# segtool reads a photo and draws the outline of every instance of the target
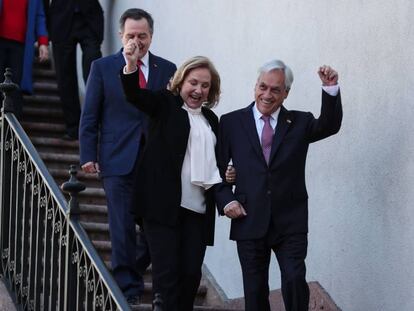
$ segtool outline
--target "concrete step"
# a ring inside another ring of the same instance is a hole
[[[60,97],[56,94],[44,94],[36,93],[36,95],[26,95],[22,98],[24,98],[25,106],[33,105],[44,108],[56,107],[60,109],[61,105]],[[50,82],[39,82],[40,86],[46,88],[53,88],[53,87]]]
[[[22,121],[27,121],[31,122],[35,121],[38,122],[57,123],[64,124],[63,112],[61,108],[57,106],[49,107],[44,107],[40,105],[39,106],[31,104],[23,105],[23,114]]]
[[[152,266],[151,263],[144,273],[143,278],[144,276],[144,282],[148,282],[148,283],[152,282]],[[109,271],[112,271],[111,262],[112,261],[104,261],[105,266],[107,267]]]
[[[107,223],[102,223],[86,222],[82,221],[81,223],[84,228],[89,231],[104,232],[109,232],[109,224]],[[136,230],[138,233],[139,229],[139,227],[137,224],[136,226]]]
[[[90,188],[87,188],[83,191],[79,193],[79,196],[86,197],[84,196],[93,197],[105,197],[105,193],[103,189],[101,188],[94,188],[88,187]]]
[[[107,216],[107,207],[106,205],[90,204],[80,204],[80,209],[83,214],[86,214],[90,213],[99,214]]]
[[[79,141],[69,141],[62,139],[63,133],[61,128],[53,126],[56,124],[50,124],[50,132],[48,132],[48,135],[54,135],[49,137],[45,135],[39,136],[44,132],[39,129],[48,127],[46,123],[44,127],[40,124],[33,124],[25,125],[25,129],[26,133],[35,134],[31,135],[30,134],[32,142],[36,148],[39,153],[66,154],[79,154]],[[86,177],[80,169],[78,175],[85,179]],[[65,175],[61,176],[68,176],[68,173],[66,169]],[[55,132],[51,131],[54,130]]]
[[[217,307],[205,306],[199,306],[195,305],[193,310],[196,311],[242,311],[242,309],[230,309]],[[144,303],[136,306],[132,306],[131,310],[134,311],[151,311],[152,309],[152,305],[149,303]]]
[[[104,191],[102,188],[95,188],[87,187],[84,191],[80,192],[78,198],[81,205],[106,205],[106,199]],[[94,219],[92,215],[89,219]]]
[[[40,122],[36,122],[22,121],[21,124],[27,133],[30,133],[34,131],[39,132],[41,132],[42,136],[40,137],[33,137],[32,140],[33,142],[33,138],[37,143],[41,142],[40,138],[41,139],[43,140],[49,137],[46,137],[52,133],[56,133],[61,134],[65,132],[65,125],[60,123]],[[76,142],[65,141],[63,146],[69,146],[76,145],[77,148],[78,146],[78,142],[74,141]],[[48,143],[53,143],[56,145],[57,143],[62,144],[62,140],[57,141],[48,141]]]
[[[36,49],[35,54],[35,59],[33,63],[33,68],[51,68],[52,66],[52,61],[51,57],[50,57],[44,61],[40,62],[37,57],[38,57],[38,52]]]
[[[81,221],[81,224],[85,230],[90,231],[106,233],[109,233],[109,224],[107,223],[97,223],[87,222]]]
[[[71,155],[75,155],[79,157],[78,153],[79,154],[77,146],[75,145],[65,144],[68,143],[68,142],[57,137],[51,137],[48,139],[54,139],[56,140],[56,144],[47,144],[46,145],[44,141],[36,141],[35,145],[38,152],[41,153],[64,154]],[[78,162],[76,163],[70,163],[78,165],[80,163]]]
[[[63,111],[59,107],[55,108],[32,107],[29,106],[24,106],[23,109],[23,113],[25,116],[36,117],[43,116],[59,118],[63,118]]]
[[[106,222],[100,222],[93,220],[88,221],[82,219],[81,224],[83,227],[88,233],[88,234],[92,240],[110,240],[110,231],[109,224],[106,220]],[[136,227],[136,228],[137,235],[140,229],[138,225]]]
[[[33,70],[33,72],[34,80],[38,80],[38,78],[42,79],[46,78],[56,80],[56,71],[50,68],[36,67]]]
[[[79,155],[77,154],[60,153],[44,152],[39,152],[39,154],[43,161],[47,163],[48,162],[55,162],[73,164],[77,165],[79,162]]]
[[[106,205],[90,204],[80,204],[81,215],[80,216],[81,221],[85,222],[108,223],[108,218],[107,209]],[[80,200],[83,201],[85,200]]]
[[[88,234],[91,240],[110,240],[109,225],[106,221],[105,223],[81,221],[82,226]]]
[[[58,83],[52,80],[50,81],[36,81],[33,83],[34,93],[37,94],[53,94],[57,95],[58,93]]]
[[[106,240],[92,240],[92,242],[94,246],[99,253],[101,257],[104,261],[110,261],[111,259],[111,242]]]
[[[150,303],[152,300],[152,292],[153,288],[152,286],[152,282],[144,282],[144,293],[142,298],[142,302],[145,303]],[[197,292],[195,301],[195,305],[198,305],[202,304],[202,301],[204,297],[205,297],[207,293],[207,289],[206,285],[201,282]]]

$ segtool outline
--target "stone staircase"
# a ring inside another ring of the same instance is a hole
[[[35,64],[34,73],[34,95],[23,97],[25,101],[21,123],[46,165],[58,185],[68,180],[68,170],[70,164],[79,164],[79,148],[78,141],[66,141],[61,139],[65,129],[60,100],[58,96],[55,72],[49,62],[44,64]],[[107,219],[107,210],[105,196],[100,180],[95,175],[85,174],[79,170],[77,178],[86,185],[86,190],[79,194],[79,198],[81,213],[80,219],[82,224],[103,260],[110,270],[111,243],[109,236],[109,225]],[[210,292],[215,290],[209,284],[207,280],[203,278],[196,300],[195,310],[202,310],[221,311],[230,310],[215,298],[213,304],[216,306],[211,306],[212,302],[209,296],[218,297]],[[142,304],[132,310],[151,310],[151,294],[152,286],[150,268],[145,277],[145,292]]]

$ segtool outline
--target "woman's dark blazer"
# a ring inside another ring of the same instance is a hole
[[[173,94],[167,90],[154,92],[146,89],[139,89],[138,82],[138,73],[125,75],[121,72],[121,80],[127,100],[149,116],[150,120],[149,133],[138,166],[135,197],[133,211],[136,219],[141,217],[146,220],[158,222],[162,224],[174,226],[178,225],[181,200],[181,172],[190,131],[190,125],[187,111],[182,108],[183,102],[182,98]],[[206,216],[205,233],[207,245],[213,245],[214,239],[215,207],[213,186],[205,192],[206,202]],[[215,135],[217,136],[218,124],[218,117],[209,109],[202,106],[202,113],[209,123]]]

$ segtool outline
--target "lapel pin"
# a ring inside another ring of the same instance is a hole
[[[289,119],[286,119],[286,122],[290,124],[291,123],[293,122]]]
[[[154,67],[158,67],[157,64],[154,64]]]

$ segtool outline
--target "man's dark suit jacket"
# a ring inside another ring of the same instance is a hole
[[[342,109],[340,96],[330,96],[323,90],[321,116],[316,120],[310,112],[289,111],[282,106],[278,119],[274,137],[268,166],[263,155],[252,111],[254,103],[243,109],[221,116],[218,143],[218,163],[222,177],[231,158],[237,173],[234,195],[231,185],[224,182],[216,187],[216,197],[218,210],[220,214],[224,215],[223,209],[230,201],[237,200],[242,204],[247,213],[246,217],[232,220],[230,238],[234,240],[247,240],[263,238],[267,234],[271,219],[278,236],[296,233],[308,233],[308,196],[305,184],[305,163],[309,144],[339,132],[342,118]]]
[[[181,97],[174,95],[168,90],[153,92],[143,89],[138,89],[137,85],[138,73],[128,75],[120,74],[127,100],[144,112],[150,117],[149,135],[142,158],[138,167],[138,174],[136,194],[136,203],[135,215],[150,221],[155,221],[167,225],[178,226],[178,219],[181,207],[181,172],[190,131],[190,125],[187,111],[182,109],[183,101]],[[207,245],[212,245],[214,241],[214,229],[215,215],[214,192],[213,187],[205,192],[206,202],[206,212],[205,233]],[[203,107],[202,112],[216,136],[218,128],[218,118],[211,110]]]
[[[79,132],[80,142],[80,161],[81,165],[91,161],[100,163],[101,177],[126,175],[130,173],[134,167],[138,152],[143,131],[146,131],[147,123],[146,116],[126,101],[118,72],[125,66],[125,60],[121,51],[115,54],[94,61],[92,65],[86,88],[85,103],[82,112]],[[149,72],[147,88],[154,90],[164,89],[175,72],[176,66],[172,63],[149,52]]]
[[[49,8],[49,34],[52,42],[57,43],[66,41],[70,33],[72,25],[72,20],[76,10],[78,10],[78,14],[81,14],[94,34],[97,41],[102,43],[104,31],[104,21],[103,10],[98,0],[53,0]]]

